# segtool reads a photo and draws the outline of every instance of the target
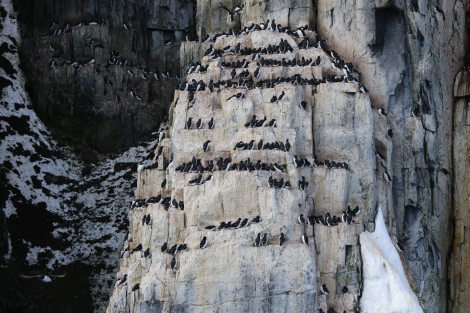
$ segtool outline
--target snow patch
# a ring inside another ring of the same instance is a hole
[[[388,234],[384,221],[381,208],[379,205],[376,221],[376,227],[373,233],[363,232],[360,236],[361,251],[363,264],[364,282],[364,289],[361,301],[362,312],[367,313],[383,312],[394,313],[424,313],[419,304],[418,299],[412,290],[405,275],[404,269],[397,251]]]

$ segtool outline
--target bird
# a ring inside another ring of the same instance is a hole
[[[280,246],[282,246],[285,240],[285,237],[283,233],[281,233],[278,240]]]
[[[270,102],[273,103],[277,101],[277,97],[275,95],[271,98]]]
[[[235,13],[236,14],[239,14],[243,9],[244,5],[243,5],[240,7],[237,6],[235,9],[231,10],[226,7],[222,5],[221,8],[222,8],[227,11],[230,16],[230,20],[233,22]]]
[[[134,285],[132,289],[132,291],[136,291],[139,290],[140,286],[140,284],[138,283]]]
[[[327,295],[329,294],[329,292],[327,288],[326,284],[322,284],[320,288],[321,293]]]
[[[392,129],[390,129],[387,131],[387,135],[389,138],[393,138],[393,133]]]
[[[162,245],[161,250],[161,252],[166,252],[168,248],[167,242],[166,242]]]
[[[150,248],[148,248],[144,253],[144,257],[146,258],[150,257],[151,252],[150,254]]]
[[[254,218],[253,218],[251,222],[254,223],[258,223],[262,220],[260,220],[260,216],[259,215],[257,216]]]
[[[365,86],[361,85],[359,85],[359,89],[360,93],[367,93],[368,91],[368,90]]]
[[[291,146],[288,139],[286,139],[285,148],[288,153],[289,151],[291,147]]]
[[[392,180],[389,174],[387,174],[389,173],[385,171],[384,174],[384,178],[387,182],[391,182]]]
[[[284,91],[283,90],[281,94],[278,98],[278,101],[282,101],[282,100],[286,99],[286,95]]]
[[[199,119],[198,120],[196,123],[196,127],[197,129],[201,129],[203,124],[202,125],[202,121],[203,120]]]
[[[172,270],[176,270],[178,264],[177,263],[176,257],[173,257],[170,264]]]
[[[166,185],[166,181],[167,183],[166,178],[162,181],[161,186],[161,188],[164,189]]]
[[[302,243],[307,245],[308,243],[308,237],[306,233],[303,234],[301,240],[302,238]]]
[[[380,153],[381,152],[376,152],[376,154],[375,154],[377,158],[381,160],[382,161],[386,160],[385,159],[385,156]]]
[[[28,275],[20,274],[19,276],[23,279],[40,278],[41,281],[45,283],[49,283],[52,282],[52,278],[62,278],[68,275],[67,274],[66,272],[65,274],[53,275],[49,274],[49,275],[44,274],[36,275]]]
[[[261,244],[264,246],[266,246],[268,241],[267,237],[267,233],[265,233],[262,239]]]
[[[206,248],[207,244],[207,240],[206,236],[204,236],[201,241],[200,244],[200,248],[202,249]]]
[[[261,240],[261,233],[258,233],[258,234],[255,240],[255,246],[258,247],[260,246]]]
[[[300,108],[304,110],[305,110],[307,106],[307,102],[306,101],[302,101],[299,105]]]
[[[419,117],[420,111],[419,107],[415,107],[411,112],[413,117]]]
[[[192,127],[192,118],[190,117],[186,123],[186,127],[187,129],[191,129]]]
[[[379,115],[383,116],[387,116],[387,115],[384,109],[383,108],[379,108],[378,111]]]
[[[343,294],[346,294],[348,292],[348,288],[346,285],[342,287],[342,290],[341,290]]]
[[[209,129],[213,129],[214,127],[214,119],[212,116],[210,120],[208,123],[208,125]]]
[[[211,141],[212,140],[208,140],[203,144],[203,148],[204,152],[210,151],[209,150],[209,144]]]
[[[140,251],[142,250],[142,244],[137,245],[134,249],[132,249],[131,255],[133,252]]]

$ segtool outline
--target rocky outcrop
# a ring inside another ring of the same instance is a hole
[[[213,90],[193,91],[176,90],[170,113],[170,138],[164,140],[157,148],[156,168],[139,172],[136,199],[144,199],[130,213],[131,229],[129,238],[125,243],[118,280],[107,312],[162,310],[190,312],[224,311],[243,312],[308,312],[331,308],[351,311],[358,307],[361,285],[361,263],[357,235],[363,230],[362,217],[371,215],[375,206],[375,161],[373,111],[367,94],[359,92],[361,84],[346,81],[342,71],[331,67],[331,58],[325,49],[312,47],[303,49],[298,46],[305,39],[269,30],[259,30],[243,35],[219,38],[213,43],[204,45],[215,50],[230,46],[235,49],[278,47],[284,42],[293,48],[291,52],[260,53],[260,60],[252,60],[254,53],[243,56],[237,52],[226,52],[218,59],[205,55],[200,62],[207,71],[188,74],[186,81],[217,85]],[[243,227],[229,227],[212,231],[205,227],[246,218],[252,221],[258,215],[262,221]],[[337,221],[348,206],[363,208],[352,224]],[[308,64],[271,66],[263,65],[266,59],[284,61],[295,59]],[[185,244],[189,250],[168,254],[163,244],[170,246]],[[254,246],[259,235],[267,234],[266,246]],[[246,67],[236,68],[225,64],[244,60],[249,63]],[[299,214],[311,218],[314,225],[298,223]],[[312,44],[316,42],[315,32],[304,31]],[[167,202],[153,204],[152,197],[167,198]],[[281,247],[277,240],[282,232],[287,240]],[[190,51],[194,44],[190,43],[182,45],[182,51]],[[181,170],[192,162],[199,170]],[[209,244],[204,250],[199,247],[204,236]],[[322,284],[331,291],[328,295],[320,292]],[[309,245],[302,244],[302,234],[307,236]],[[184,211],[172,202],[184,202]],[[277,149],[262,147],[277,142]],[[253,120],[263,126],[244,125]],[[227,88],[227,83],[234,81],[236,88]],[[289,185],[271,186],[281,180]],[[195,125],[200,118],[202,125],[198,130]],[[213,130],[207,125],[211,119],[214,124]],[[245,70],[249,73],[244,79],[240,77]],[[285,93],[285,100],[274,99]],[[202,148],[209,139],[207,152]],[[304,159],[311,165],[299,165]],[[252,142],[253,148],[242,148]],[[267,126],[274,118],[275,126]],[[259,86],[247,88],[246,83]],[[190,117],[193,125],[187,128]],[[313,163],[326,162],[327,166]],[[301,187],[304,181],[309,185]]]

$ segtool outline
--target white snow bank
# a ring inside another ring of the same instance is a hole
[[[361,250],[363,263],[364,289],[361,301],[362,312],[367,313],[383,312],[394,313],[423,313],[418,301],[417,297],[412,290],[408,282],[400,259],[397,251],[389,236],[385,225],[381,209],[379,206],[376,221],[376,225],[375,232],[371,233],[367,232],[361,233],[360,238]]]

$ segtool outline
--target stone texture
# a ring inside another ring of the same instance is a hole
[[[123,246],[131,250],[139,244],[153,252],[150,260],[137,252],[122,260],[118,277],[128,274],[128,283],[116,287],[107,312],[147,312],[150,308],[163,311],[200,312],[310,312],[333,307],[339,311],[353,311],[359,302],[362,268],[357,236],[363,231],[362,214],[351,225],[343,224],[334,227],[301,225],[296,221],[299,215],[339,215],[350,206],[359,206],[369,215],[375,205],[374,113],[367,94],[359,93],[357,83],[323,83],[317,86],[283,83],[270,88],[195,91],[195,103],[189,102],[189,92],[176,90],[170,112],[170,137],[161,143],[163,153],[157,158],[158,168],[139,172],[136,198],[148,198],[159,194],[184,201],[184,211],[170,207],[167,212],[158,204],[130,211],[131,237]],[[308,79],[341,74],[331,68],[329,57],[321,48],[299,49],[297,44],[301,41],[288,35],[269,31],[256,31],[242,36],[232,36],[217,39],[213,44],[216,49],[239,43],[244,47],[266,47],[286,40],[295,49],[291,54],[263,56],[271,58],[322,58],[321,66],[293,67],[261,67],[262,79],[299,74]],[[191,160],[193,156],[201,159],[204,166],[209,160],[230,157],[233,163],[249,159],[286,165],[286,170],[283,174],[264,171],[215,171],[202,176],[213,175],[213,180],[194,186],[187,183],[199,174],[176,172],[176,167]],[[231,68],[221,68],[219,63],[249,57],[225,54],[221,61],[202,56],[201,63],[208,68],[207,73],[191,73],[186,80],[216,81],[229,79]],[[240,141],[248,142],[253,139],[257,142],[289,141],[293,148],[289,152],[256,149],[239,151],[232,148]],[[349,163],[349,169],[329,169],[324,166],[296,168],[293,163],[294,154],[311,160],[315,157]],[[205,226],[244,217],[251,218],[261,216],[261,223],[234,230],[206,231]],[[179,266],[175,272],[170,267],[171,256],[159,250],[164,241],[170,244],[187,243],[189,251],[176,254]],[[182,62],[197,61],[196,57],[207,49],[207,44],[185,43],[182,47]],[[243,126],[254,115],[276,119],[277,127],[247,128]],[[268,188],[267,179],[272,175],[292,182],[292,189]],[[268,234],[269,240],[267,247],[252,247],[259,232]],[[203,129],[184,129],[189,117],[203,120]],[[304,192],[297,185],[303,175],[310,184]],[[288,99],[273,103],[269,100],[284,91]],[[330,290],[330,296],[320,295],[319,288],[324,282]],[[141,225],[142,216],[152,215],[152,226]],[[205,250],[199,249],[199,242],[204,235],[210,244]],[[282,247],[278,245],[277,238],[282,231],[288,239]],[[310,245],[302,245],[300,238],[305,231],[309,237]],[[244,93],[244,99],[226,100],[238,92]],[[202,146],[206,140],[211,140],[209,152],[203,152]],[[252,74],[258,66],[252,61],[246,69]],[[207,122],[214,116],[215,129],[207,129]],[[298,107],[302,99],[308,103],[305,111]],[[174,166],[166,170],[167,160],[173,160]],[[340,291],[345,284],[350,289],[346,295]],[[131,291],[136,282],[141,285],[138,291]],[[161,189],[161,183],[165,178],[167,188]]]
[[[452,168],[451,162],[453,83],[456,73],[462,67],[465,12],[461,1],[453,1],[442,4],[444,15],[434,14],[434,4],[424,1],[363,1],[359,2],[327,1],[318,1],[317,31],[326,41],[327,46],[341,52],[359,68],[361,79],[370,91],[371,104],[375,109],[384,108],[387,114],[386,118],[374,113],[374,133],[376,149],[386,157],[385,162],[378,160],[376,167],[379,178],[385,170],[392,176],[393,182],[390,186],[381,181],[377,180],[377,202],[390,209],[384,213],[387,226],[404,248],[405,266],[411,275],[411,283],[417,293],[424,312],[446,312],[447,290],[446,285],[448,264],[445,256],[448,255],[451,237],[450,222],[452,182],[450,173]],[[411,117],[411,110],[418,106],[421,113],[418,118]],[[391,140],[385,137],[385,131],[390,128],[395,133]],[[373,211],[368,219],[373,221]]]
[[[175,77],[179,75],[179,42],[186,40],[186,36],[194,37],[194,6],[192,2],[182,1],[126,1],[120,2],[86,1],[76,2],[53,0],[44,1],[40,4],[26,0],[17,0],[17,6],[21,8],[21,21],[25,24],[24,43],[20,51],[24,70],[29,78],[29,91],[37,113],[49,126],[81,139],[100,152],[112,152],[135,144],[142,138],[157,128],[164,118],[172,100],[172,92],[178,81]],[[61,28],[68,23],[71,31],[54,36],[52,31]],[[109,54],[113,51],[120,54],[114,58],[121,64],[109,65],[112,61]],[[163,78],[162,73],[170,70],[171,78]],[[75,60],[82,65],[79,71],[72,64]],[[143,100],[138,100],[129,94],[134,91]],[[50,69],[50,61],[55,61],[59,65]],[[48,26],[53,22],[59,23],[49,31]],[[153,78],[155,71],[160,76],[158,81]],[[92,58],[96,59],[94,64],[87,64]],[[136,74],[128,75],[128,68]],[[94,39],[94,44],[90,46],[89,41]],[[80,21],[82,26],[75,27]],[[99,23],[85,25],[92,22]]]
[[[469,165],[469,137],[470,139],[469,98],[465,88],[468,83],[468,71],[464,70],[458,73],[455,84],[454,129],[453,154],[454,171],[453,172],[455,182],[453,203],[454,209],[455,228],[452,246],[453,250],[451,256],[449,274],[451,281],[450,289],[449,306],[453,309],[452,312],[465,312],[469,309],[468,300],[470,296],[470,276],[467,270],[470,263],[469,252],[470,236],[469,238],[470,215],[468,209],[468,202],[470,193],[468,177]]]

